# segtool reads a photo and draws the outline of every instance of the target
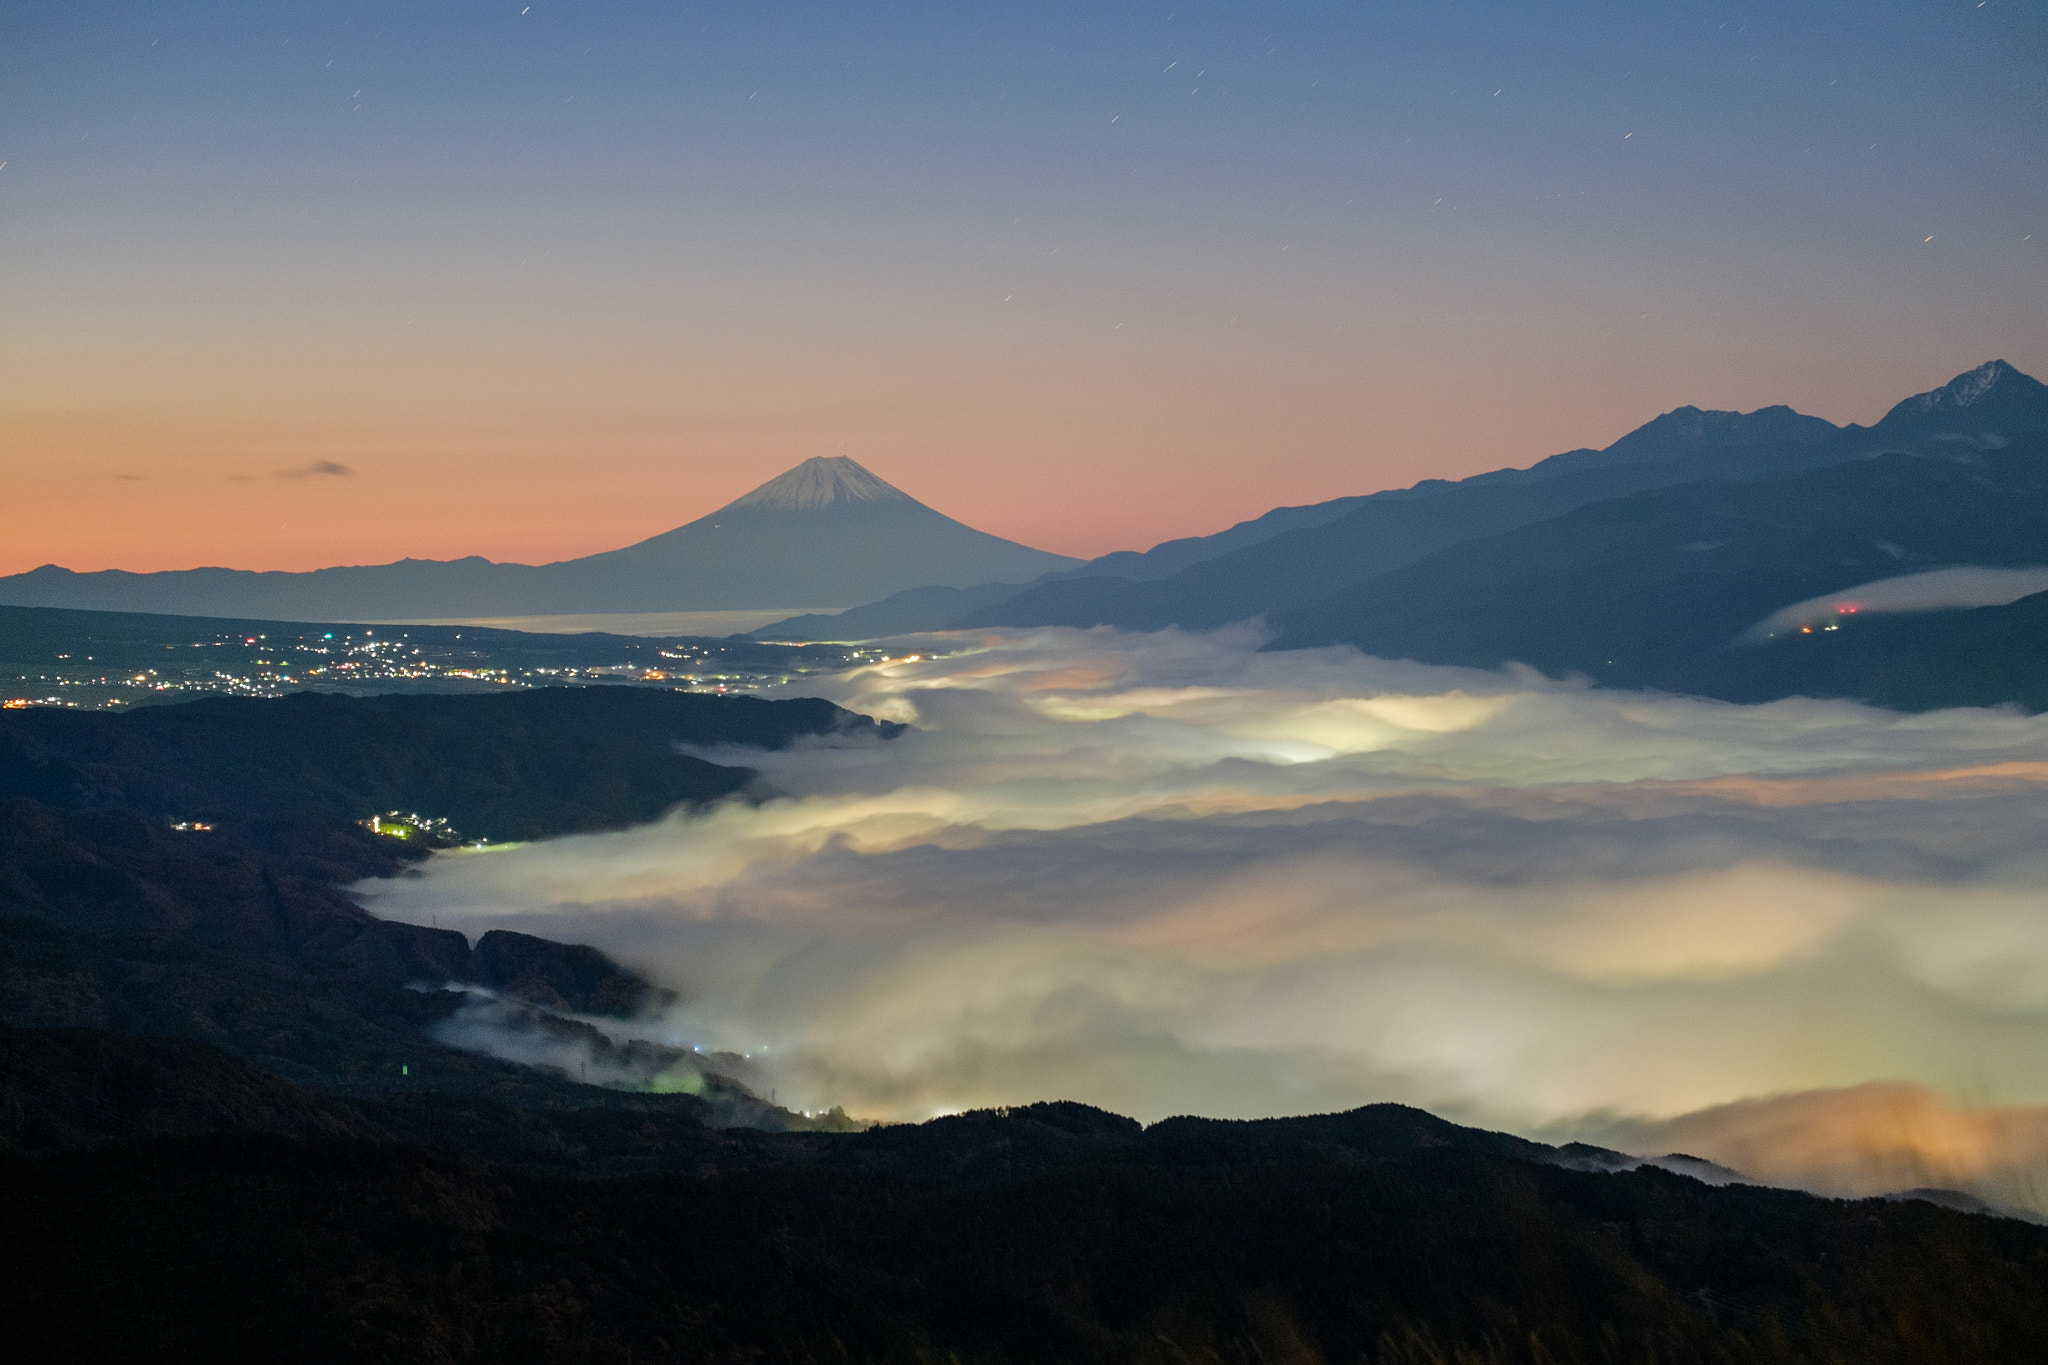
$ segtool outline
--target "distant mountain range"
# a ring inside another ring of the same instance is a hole
[[[1796,695],[1851,697],[1911,709],[2010,702],[2048,710],[2048,591],[2004,605],[1898,615],[1846,613],[1818,629],[1744,643],[1744,632],[1781,607],[1861,585],[1955,565],[2048,566],[2048,436],[2028,433],[1987,451],[1941,443],[1755,483],[1692,483],[1590,504],[1559,517],[1449,549],[1274,614],[1274,649],[1350,642],[1379,655],[1490,667],[1516,660],[1555,676],[1580,674],[1605,684],[1700,694],[1749,703]]]
[[[1048,625],[1202,629],[1259,616],[1276,627],[1275,649],[1348,642],[1372,654],[1488,667],[1512,660],[1614,683],[1753,700],[1805,692],[1918,707],[2015,701],[2048,707],[2048,599],[1911,617],[1871,616],[1827,634],[1823,652],[1811,636],[1737,649],[1734,639],[1774,609],[1873,580],[1959,565],[2048,565],[2048,442],[2048,387],[1998,360],[1898,404],[1874,427],[1842,427],[1777,406],[1746,414],[1677,408],[1602,449],[1565,452],[1529,467],[1271,512],[1211,537],[1168,542],[1142,554],[1117,553],[1006,593],[999,585],[907,591],[833,617],[802,617],[756,631],[762,638],[844,639],[933,629]]]
[[[1076,561],[975,530],[924,505],[846,457],[811,458],[706,517],[622,549],[542,566],[498,563],[476,556],[450,561],[415,560],[291,573],[209,568],[151,573],[108,571],[78,573],[53,565],[0,579],[0,604],[272,619],[365,621],[505,617],[552,614],[695,611],[858,603],[929,583],[964,586],[996,580],[1019,582],[1076,565]]]
[[[1171,540],[1143,552],[1117,551],[1034,582],[922,585],[844,612],[805,614],[756,630],[759,639],[849,640],[969,625],[1115,625],[1131,629],[1204,628],[1268,611],[1280,600],[1347,582],[1445,546],[1536,520],[1606,496],[1692,477],[1714,464],[1732,471],[1804,467],[1801,447],[1818,446],[1844,429],[1779,405],[1752,413],[1712,412],[1688,406],[1663,415],[1602,450],[1580,449],[1550,457],[1527,469],[1501,469],[1456,482],[1432,478],[1406,488],[1272,510],[1212,535]]]
[[[2035,482],[2047,456],[2048,386],[1995,360],[1897,404],[1874,427],[1838,426],[1779,405],[1744,414],[1679,407],[1600,450],[1575,449],[1521,468],[1271,511],[1218,533],[1077,563],[982,533],[935,512],[847,459],[811,459],[710,516],[618,551],[542,566],[426,560],[293,574],[208,569],[156,574],[74,573],[51,566],[0,580],[0,604],[335,621],[764,607],[793,602],[867,602],[843,612],[796,617],[755,632],[760,639],[854,640],[952,628],[1043,626],[1204,629],[1256,617],[1274,627],[1276,648],[1348,643],[1375,655],[1488,666],[1516,660],[1556,673],[1749,701],[1794,694],[1842,696],[1912,707],[2009,702],[2048,707],[2047,600],[1858,619],[1852,629],[1737,646],[1745,630],[1789,604],[1887,577],[1965,566],[2048,567],[2048,509]]]

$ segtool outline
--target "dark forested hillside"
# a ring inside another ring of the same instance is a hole
[[[92,1145],[92,1115],[49,1098],[63,1084],[13,1058],[38,1036],[0,1033],[0,1081],[10,1102],[29,1088],[69,1126],[0,1127],[0,1300],[14,1349],[38,1360],[586,1361],[1335,1362],[1971,1362],[2034,1359],[2048,1351],[2048,1229],[1914,1202],[1844,1202],[1742,1186],[1716,1189],[1657,1169],[1595,1174],[1544,1163],[1541,1148],[1392,1107],[1256,1126],[1177,1121],[1149,1129],[1078,1105],[1040,1105],[859,1134],[718,1133],[626,1109],[572,1116],[496,1110],[502,1128],[542,1134],[526,1151],[501,1145],[489,1106],[422,1099],[336,1103],[164,1044],[123,1077],[156,1102],[111,1145]],[[70,1034],[50,1042],[72,1068],[90,1067],[95,1040]],[[187,1078],[221,1099],[194,1105],[178,1094]]]
[[[778,747],[798,736],[885,734],[889,729],[815,699],[779,701],[615,687],[533,689],[471,696],[348,696],[308,693],[280,699],[215,699],[113,715],[34,707],[0,714],[0,796],[20,796],[68,809],[113,808],[173,821],[309,820],[341,824],[395,809],[447,820],[460,837],[501,841],[618,827],[651,819],[675,804],[726,797],[747,783],[748,773],[681,754],[678,745]]]
[[[890,731],[821,701],[768,701],[620,688],[563,688],[469,696],[353,698],[309,693],[279,700],[215,700],[114,714],[32,709],[0,713],[0,1020],[41,1027],[80,1026],[209,1042],[275,1073],[344,1092],[376,1091],[405,1076],[411,1087],[549,1095],[559,1078],[448,1047],[431,1033],[480,987],[516,1001],[525,1023],[602,1054],[610,1040],[562,1015],[630,1015],[659,1002],[660,991],[595,950],[497,930],[472,943],[456,931],[379,920],[341,889],[364,877],[392,874],[454,838],[528,838],[626,826],[678,805],[726,798],[749,786],[752,772],[678,753],[679,744],[773,747],[803,736],[877,737]],[[420,818],[368,829],[362,820],[394,810]],[[734,1103],[766,1113],[737,1089]]]

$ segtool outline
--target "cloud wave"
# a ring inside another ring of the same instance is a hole
[[[1986,1111],[2048,1101],[2048,719],[1985,709],[1906,716],[1849,703],[1795,700],[1755,706],[1584,689],[1520,672],[1493,673],[1374,660],[1345,649],[1263,654],[1243,629],[1203,636],[1045,630],[915,638],[899,658],[835,678],[822,690],[848,706],[919,727],[893,742],[742,755],[787,797],[609,834],[433,860],[421,877],[367,887],[380,914],[467,928],[510,927],[599,944],[683,993],[674,1011],[639,1028],[665,1044],[750,1054],[787,1102],[895,1118],[1052,1097],[1076,1098],[1147,1119],[1183,1112],[1256,1117],[1400,1099],[1475,1122],[1554,1136],[1629,1132],[1648,1143],[1685,1116],[1770,1096],[1887,1082],[1969,1097]]]

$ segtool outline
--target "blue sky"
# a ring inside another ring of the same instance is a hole
[[[2042,369],[2048,299],[2048,9],[2001,0],[1768,6],[1413,4],[263,4],[10,5],[0,17],[0,222],[13,262],[0,302],[18,323],[0,399],[35,524],[6,527],[26,561],[166,568],[201,551],[152,508],[248,498],[249,564],[407,552],[532,557],[599,548],[685,520],[813,453],[850,453],[948,512],[1047,547],[1085,553],[1212,529],[1270,506],[1501,466],[1612,438],[1669,406],[1789,403],[1837,420],[1873,420],[1889,401],[1996,355]],[[319,458],[394,475],[465,512],[421,519],[365,482],[279,491],[262,472]]]

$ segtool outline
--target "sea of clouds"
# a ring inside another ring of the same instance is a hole
[[[894,660],[791,689],[915,727],[895,739],[706,755],[755,767],[777,796],[610,834],[434,858],[422,876],[363,887],[378,914],[478,931],[501,927],[596,944],[681,993],[680,1004],[632,1030],[653,1040],[744,1054],[786,1106],[896,1119],[1047,1098],[1073,1098],[1148,1120],[1179,1113],[1242,1117],[1327,1111],[1394,1099],[1484,1126],[1656,1152],[1681,1149],[1776,1182],[1851,1194],[1937,1184],[2048,1209],[2048,718],[1992,709],[1903,715],[1844,702],[1792,700],[1757,706],[1591,689],[1534,676],[1392,663],[1342,649],[1262,654],[1252,630],[1204,634],[1037,630],[917,637]]]

